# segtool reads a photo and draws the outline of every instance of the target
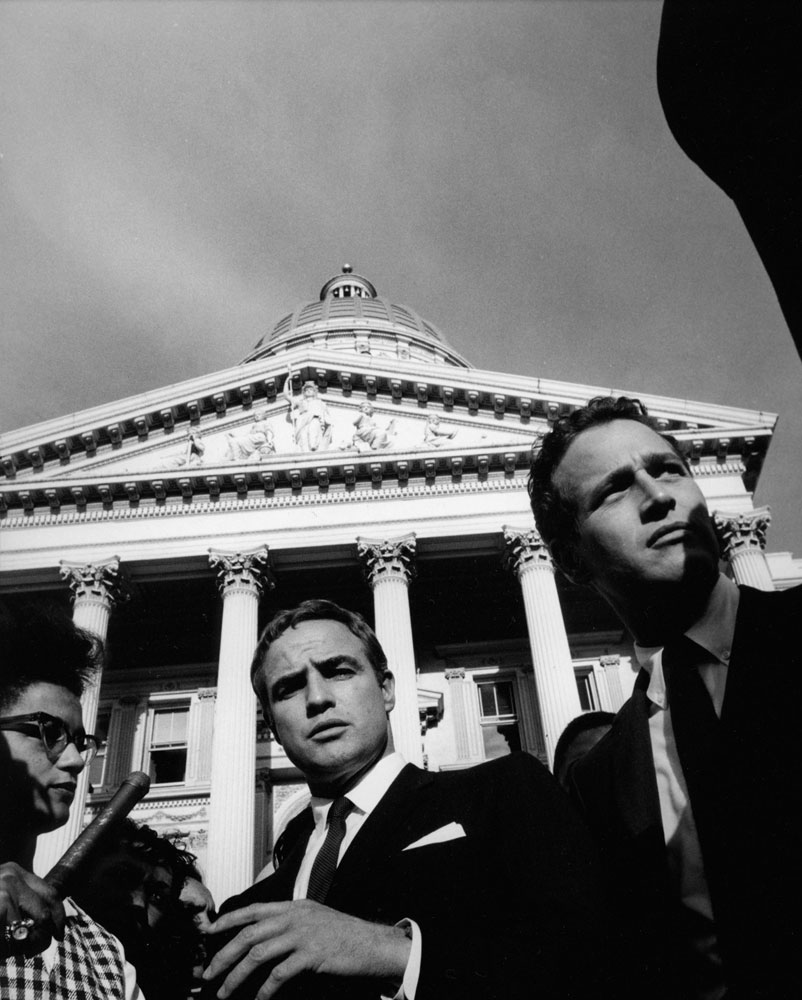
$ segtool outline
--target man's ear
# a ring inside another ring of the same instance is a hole
[[[393,673],[389,670],[385,670],[381,682],[381,686],[383,694],[385,710],[388,714],[393,708],[395,704],[395,681]]]
[[[550,552],[555,563],[562,572],[572,583],[589,586],[591,582],[591,575],[577,549],[576,539],[564,540],[554,539],[550,546]]]

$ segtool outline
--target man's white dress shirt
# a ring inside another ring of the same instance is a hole
[[[340,847],[338,865],[364,823],[406,765],[404,758],[398,753],[394,752],[380,759],[346,795],[354,807],[346,816],[346,832]],[[294,885],[293,900],[306,899],[310,874],[314,861],[326,838],[328,812],[334,799],[312,796],[311,803],[315,827],[309,839]],[[421,931],[413,920],[403,920],[399,924],[411,933],[411,950],[401,987],[393,1000],[414,1000],[420,971],[422,948]],[[259,877],[265,877],[272,873],[273,869],[270,865]]]
[[[670,873],[684,908],[686,933],[690,946],[698,960],[696,980],[698,1000],[719,1000],[725,993],[710,894],[704,870],[699,840],[688,797],[687,787],[681,767],[675,739],[662,664],[663,647],[643,647],[636,644],[635,651],[639,664],[651,675],[646,695],[650,702],[649,731]],[[685,634],[709,654],[709,659],[698,665],[699,675],[711,697],[716,714],[720,716],[724,698],[739,599],[738,587],[730,580],[720,574],[703,615]]]

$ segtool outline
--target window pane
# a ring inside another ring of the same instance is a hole
[[[576,681],[579,695],[580,704],[583,711],[589,711],[598,709],[594,695],[594,687],[592,674],[576,677]]]
[[[183,782],[185,778],[187,750],[183,749],[153,750],[150,756],[150,767],[149,772],[151,781],[157,784]]]
[[[504,756],[521,749],[521,743],[517,723],[497,726],[482,725],[482,734],[484,743],[485,757],[488,760]]]
[[[498,682],[496,685],[496,695],[498,708],[496,713],[501,716],[510,716],[515,715],[515,709],[512,690],[512,684],[509,682]]]
[[[481,708],[481,715],[486,716],[495,717],[497,714],[496,707],[494,685],[491,683],[479,685],[479,689]]]
[[[177,744],[186,743],[187,724],[189,712],[188,708],[167,708],[165,709],[157,709],[154,713],[153,725],[151,741],[153,745]]]
[[[509,681],[495,681],[478,684],[480,697],[481,714],[483,718],[492,719],[505,717],[510,718],[515,718],[517,714],[515,704],[513,683]]]
[[[99,712],[93,729],[99,745],[97,754],[90,765],[89,778],[89,785],[93,787],[101,786],[103,782],[107,750],[107,737],[111,711],[106,709]]]

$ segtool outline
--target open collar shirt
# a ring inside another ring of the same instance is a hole
[[[719,1000],[725,993],[721,960],[715,930],[710,893],[705,874],[698,835],[692,813],[676,744],[662,663],[663,647],[645,647],[635,644],[635,651],[639,664],[650,676],[647,694],[650,704],[649,732],[669,867],[684,910],[686,935],[697,963],[698,1000]],[[684,634],[710,655],[697,668],[719,718],[722,710],[739,600],[738,588],[730,579],[720,575],[703,614]]]

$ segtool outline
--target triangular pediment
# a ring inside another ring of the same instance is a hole
[[[300,482],[307,476],[375,477],[392,469],[446,469],[451,476],[475,469],[479,476],[496,468],[505,474],[525,470],[535,436],[547,430],[550,422],[596,395],[619,395],[623,390],[554,382],[501,373],[355,355],[307,348],[276,359],[244,365],[0,436],[0,456],[5,474],[0,493],[6,507],[33,507],[120,496],[169,495],[182,475],[213,489],[247,489],[252,480]],[[777,418],[772,414],[639,394],[653,416],[687,448],[694,459],[740,463],[755,480]],[[292,371],[292,407],[286,394],[287,372]]]
[[[63,480],[148,474],[294,462],[312,459],[341,461],[348,458],[448,450],[473,451],[509,447],[530,447],[535,427],[523,427],[512,415],[506,422],[485,416],[472,419],[465,415],[426,411],[411,403],[377,405],[368,401],[363,393],[347,400],[313,399],[322,414],[310,416],[307,426],[296,431],[284,400],[212,421],[177,429],[170,435],[130,443],[128,447],[78,457],[49,478]]]

